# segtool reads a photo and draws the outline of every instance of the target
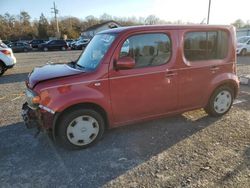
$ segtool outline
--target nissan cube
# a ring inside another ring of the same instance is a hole
[[[23,106],[23,118],[28,128],[36,127],[40,129],[52,131],[53,137],[62,145],[68,148],[79,149],[94,145],[103,135],[106,129],[181,113],[192,110],[202,108],[211,116],[221,116],[229,111],[238,92],[239,82],[236,72],[236,45],[235,28],[231,26],[191,25],[164,25],[160,26],[143,26],[125,27],[108,30],[96,34],[84,51],[76,61],[65,64],[51,64],[36,68],[30,73],[26,83],[27,87],[26,92],[27,101]]]

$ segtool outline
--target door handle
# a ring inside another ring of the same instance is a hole
[[[166,77],[172,77],[177,75],[177,72],[171,71],[167,71],[166,73]]]
[[[218,66],[213,66],[209,69],[214,72],[220,69]]]

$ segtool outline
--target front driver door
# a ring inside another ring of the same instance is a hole
[[[177,109],[177,72],[174,71],[175,61],[173,56],[171,57],[174,47],[171,43],[170,37],[171,33],[153,33],[151,34],[141,34],[131,35],[125,38],[123,43],[124,44],[117,48],[119,49],[116,53],[117,59],[123,56],[127,56],[131,57],[135,60],[136,64],[133,69],[123,70],[116,70],[113,66],[110,71],[110,84],[112,107],[115,124],[122,124],[128,122],[147,118],[158,115],[162,115]]]

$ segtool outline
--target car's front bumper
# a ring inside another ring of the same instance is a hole
[[[16,63],[16,59],[14,55],[10,55],[12,56],[3,56],[1,60],[4,62],[6,68],[8,69],[13,67]]]
[[[16,65],[14,64],[6,66],[7,69],[10,69],[14,67]]]
[[[27,128],[40,128],[41,126],[41,121],[40,121],[41,119],[38,111],[37,110],[33,110],[30,108],[29,107],[27,103],[24,103],[22,107],[22,116],[25,124]]]
[[[54,115],[44,110],[39,108],[35,110],[34,110],[29,107],[27,102],[23,104],[22,109],[22,116],[25,124],[27,128],[31,128],[46,129],[51,129],[53,124]]]

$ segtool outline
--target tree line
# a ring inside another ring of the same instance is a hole
[[[28,12],[23,11],[16,15],[12,15],[8,13],[0,14],[0,39],[5,40],[29,40],[37,38],[42,39],[47,39],[50,37],[54,37],[56,33],[56,23],[54,19],[50,19],[46,18],[42,12],[39,19],[32,20]],[[102,23],[109,20],[113,20],[117,22],[123,26],[136,25],[153,24],[168,23],[161,20],[155,16],[151,15],[146,18],[141,18],[131,17],[125,18],[113,17],[107,14],[104,14],[97,18],[91,15],[88,16],[83,19],[81,19],[74,17],[61,17],[58,19],[61,36],[67,35],[67,38],[72,38],[74,39],[79,37],[81,32],[94,25]]]
[[[5,40],[29,40],[37,38],[42,39],[47,39],[55,36],[56,28],[56,23],[54,19],[47,19],[42,12],[39,19],[32,20],[28,12],[22,11],[17,15],[12,15],[8,13],[0,14],[0,39]],[[81,19],[74,17],[60,17],[58,22],[61,36],[65,35],[69,38],[73,38],[74,39],[79,37],[81,32],[94,25],[102,23],[109,20],[113,20],[117,22],[122,26],[141,25],[167,24],[180,24],[184,22],[180,21],[172,22],[165,21],[160,19],[154,15],[150,15],[146,18],[142,17],[114,17],[105,13],[98,18],[91,15],[88,16],[83,19]],[[249,20],[246,24],[240,19],[231,24],[235,25],[238,28],[246,27],[250,27]]]

